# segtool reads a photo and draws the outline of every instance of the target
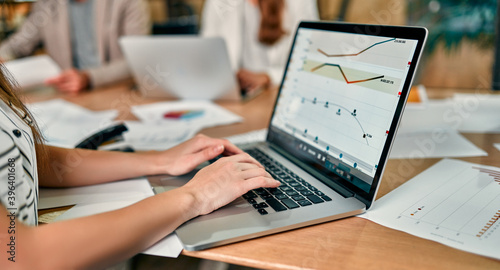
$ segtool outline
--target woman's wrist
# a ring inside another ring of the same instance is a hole
[[[170,163],[169,158],[164,155],[166,154],[160,151],[150,150],[152,151],[137,152],[138,158],[144,166],[144,170],[143,175],[152,175],[169,174],[168,169],[168,164]]]
[[[196,192],[185,186],[183,186],[166,193],[170,193],[166,196],[177,196],[176,205],[179,209],[181,211],[182,215],[183,222],[187,221],[198,216],[202,213],[203,209],[202,210],[203,203],[200,199],[196,194]]]

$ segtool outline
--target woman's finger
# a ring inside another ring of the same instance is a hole
[[[261,168],[254,167],[252,168],[241,171],[240,175],[241,175],[242,178],[246,180],[249,179],[257,177],[265,177],[273,179],[272,178],[272,177],[265,169]]]
[[[217,139],[211,138],[203,135],[199,135],[194,139],[196,140],[194,145],[193,146],[193,150],[194,152],[201,151],[206,148],[209,147],[216,145],[223,145],[225,150],[224,153],[230,155],[238,154],[243,153],[243,151],[227,140],[223,139]]]
[[[228,161],[242,163],[248,163],[257,165],[259,167],[263,168],[263,166],[256,160],[248,154],[246,153],[241,153],[243,154],[239,154],[231,156],[225,157]]]
[[[263,167],[256,165],[258,164],[244,162],[235,163],[237,164],[237,168],[241,171],[244,171],[254,169],[262,169],[263,171]]]
[[[189,159],[188,159],[192,164],[193,168],[194,167],[204,162],[214,158],[221,154],[224,150],[224,146],[221,144],[217,145],[215,145],[208,147],[204,148],[203,150],[196,153],[191,154]]]
[[[272,178],[262,176],[258,176],[256,177],[250,178],[243,182],[244,191],[245,190],[252,190],[258,188],[264,187],[269,188],[275,188],[281,185],[281,182],[278,181]]]

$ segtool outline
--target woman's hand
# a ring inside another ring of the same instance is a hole
[[[185,142],[165,151],[159,152],[159,157],[156,159],[159,164],[160,169],[158,173],[162,174],[181,175],[190,172],[199,165],[204,162],[214,158],[222,154],[223,155],[227,156],[244,153],[238,148],[227,140],[210,138],[204,135],[198,135],[193,138]]]
[[[199,171],[187,184],[180,188],[194,197],[194,205],[191,214],[194,216],[207,214],[231,202],[240,196],[253,189],[263,187],[278,187],[281,183],[273,179],[258,162],[246,153],[240,154],[222,158]]]

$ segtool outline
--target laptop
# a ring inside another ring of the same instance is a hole
[[[406,102],[411,84],[427,35],[426,28],[335,23],[329,22],[301,22],[297,29],[270,122],[265,142],[246,145],[241,147],[263,164],[271,175],[282,183],[279,188],[260,188],[249,192],[230,204],[210,214],[192,219],[178,228],[176,232],[186,250],[199,250],[356,215],[363,213],[373,204]],[[160,179],[162,185],[181,186],[184,182],[180,178]]]
[[[259,91],[247,91],[239,87],[236,77],[231,67],[225,41],[219,37],[203,37],[187,35],[170,35],[166,36],[126,36],[121,38],[119,42],[137,85],[144,97],[189,99],[218,100],[246,100],[256,95]]]

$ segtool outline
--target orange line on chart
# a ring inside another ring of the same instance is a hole
[[[347,83],[349,84],[356,83],[364,82],[378,79],[383,78],[384,78],[384,75],[378,76],[376,77],[359,80],[353,81],[349,81],[346,76],[341,66],[337,64],[324,63],[320,65],[311,69],[311,72],[313,72],[325,66],[332,66],[337,67],[340,71],[346,82]]]

